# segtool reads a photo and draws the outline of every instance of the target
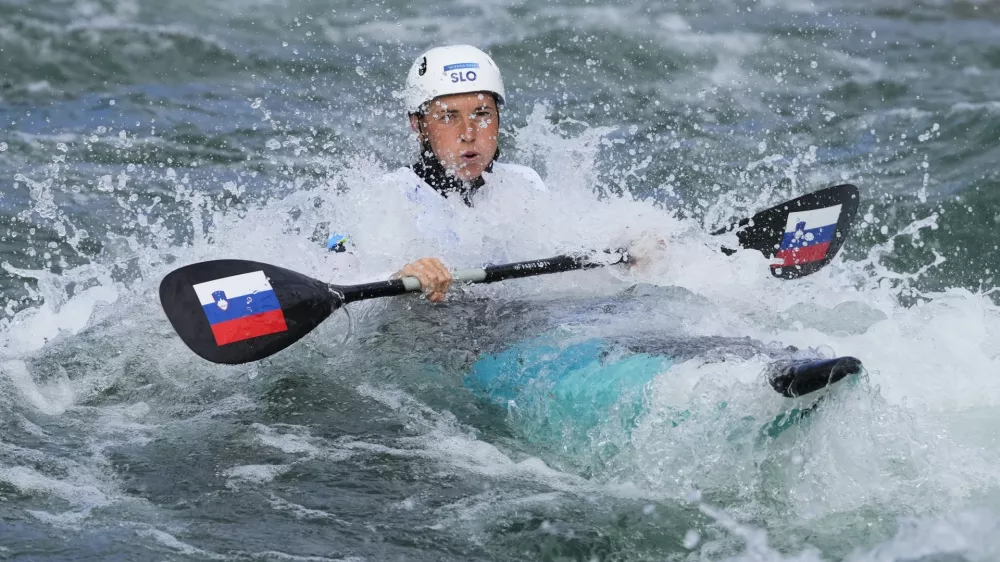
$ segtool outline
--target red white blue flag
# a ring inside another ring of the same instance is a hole
[[[218,346],[275,333],[286,331],[287,325],[275,292],[262,271],[258,271],[209,281],[192,286],[202,305]]]
[[[834,236],[842,205],[836,205],[828,208],[793,212],[789,214],[788,221],[776,257],[782,260],[782,264],[776,264],[771,267],[783,267],[806,264],[819,261],[826,257],[830,245]]]

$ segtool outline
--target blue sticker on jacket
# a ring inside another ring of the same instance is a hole
[[[337,233],[333,233],[328,239],[326,246],[328,250],[336,252],[346,252],[346,245],[349,240],[347,235]]]

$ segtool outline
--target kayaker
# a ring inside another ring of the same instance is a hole
[[[409,70],[404,91],[404,99],[411,129],[416,133],[420,151],[417,162],[390,174],[387,180],[408,190],[407,196],[431,207],[458,199],[466,207],[473,207],[484,191],[502,188],[506,185],[546,190],[540,175],[529,167],[498,162],[499,152],[498,143],[500,116],[506,97],[500,70],[490,56],[478,48],[466,44],[433,48],[417,58]],[[396,277],[409,276],[419,279],[429,302],[442,302],[452,283],[452,274],[439,258],[426,257],[407,264],[397,272]],[[342,250],[345,237],[335,234],[327,244],[332,250]]]

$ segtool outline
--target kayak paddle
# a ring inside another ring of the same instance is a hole
[[[162,306],[173,327],[187,346],[207,361],[225,364],[240,364],[263,359],[295,343],[321,323],[336,309],[351,302],[420,291],[420,281],[411,277],[351,286],[332,285],[277,266],[247,260],[214,260],[184,266],[168,274],[161,283],[159,291]],[[858,205],[858,189],[851,185],[842,185],[818,191],[778,205],[712,234],[721,234],[736,229],[741,248],[760,250],[768,258],[776,257],[783,260],[780,265],[772,265],[772,273],[777,277],[789,279],[814,273],[828,263],[839,250],[850,230]],[[627,252],[607,252],[605,260],[586,255],[572,255],[458,271],[453,274],[455,282],[482,283],[625,263],[630,260]],[[729,255],[736,250],[722,248]]]
[[[736,230],[741,248],[759,250],[765,257],[781,259],[782,263],[770,266],[774,276],[786,279],[793,279],[814,273],[832,261],[849,235],[860,201],[859,190],[855,185],[845,184],[820,190],[786,202],[760,212],[751,217],[711,233],[717,235]],[[737,250],[723,248],[723,252],[730,255]]]

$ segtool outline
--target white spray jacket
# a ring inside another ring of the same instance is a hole
[[[387,257],[382,252],[372,250],[384,248],[394,255],[391,260],[396,261],[431,255],[442,255],[460,244],[461,235],[456,225],[485,214],[511,219],[510,214],[491,209],[497,204],[496,198],[506,201],[521,199],[520,194],[527,200],[534,194],[548,192],[544,182],[535,170],[525,166],[496,162],[491,171],[483,174],[484,184],[472,195],[470,208],[459,195],[445,196],[429,185],[410,168],[404,167],[385,175],[378,181],[373,183],[371,190],[351,203],[349,208],[364,209],[364,217],[340,217],[342,222],[331,225],[331,232],[327,242],[336,269],[355,268],[358,262]]]

